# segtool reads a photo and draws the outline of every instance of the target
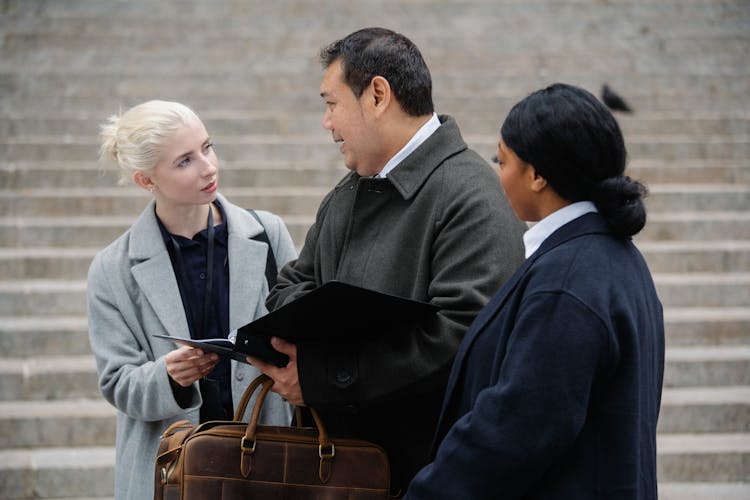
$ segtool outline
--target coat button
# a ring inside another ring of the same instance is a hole
[[[238,370],[236,373],[236,379],[240,381],[242,381],[244,378],[244,372]]]
[[[344,370],[339,370],[336,375],[336,381],[341,384],[346,384],[350,382],[352,378],[350,373],[348,371]]]

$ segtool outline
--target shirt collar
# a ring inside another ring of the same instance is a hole
[[[523,238],[525,249],[525,257],[527,258],[533,254],[549,236],[562,226],[575,219],[589,212],[598,212],[593,202],[589,201],[581,201],[566,206],[554,212],[535,224],[534,226],[524,233]]]
[[[431,118],[418,130],[407,144],[389,160],[380,172],[372,177],[379,178],[385,178],[389,172],[396,168],[401,161],[414,151],[440,127],[441,123],[436,113],[433,113]]]
[[[226,212],[220,201],[219,201],[218,196],[213,202],[218,208],[221,215],[222,224],[215,226],[215,235],[216,241],[225,245],[227,244],[228,238]],[[154,214],[157,220],[159,229],[164,240],[168,244],[173,237],[168,231],[159,218],[155,213],[156,209],[154,205]],[[193,236],[193,241],[201,236],[205,237],[206,229],[205,229]],[[189,239],[174,235],[179,240],[187,240]]]

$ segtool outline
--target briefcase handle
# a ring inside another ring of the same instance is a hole
[[[248,477],[252,469],[251,457],[255,450],[256,442],[255,438],[260,414],[265,397],[273,385],[274,381],[262,373],[249,384],[242,397],[237,409],[235,416],[236,421],[244,415],[246,407],[253,393],[261,386],[260,392],[256,401],[244,436],[241,441],[241,472],[244,477]],[[319,471],[319,478],[324,485],[329,479],[331,472],[331,461],[335,455],[335,446],[329,439],[327,431],[315,409],[308,406],[318,431],[319,453],[320,462]]]

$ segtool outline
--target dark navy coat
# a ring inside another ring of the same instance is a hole
[[[592,212],[566,224],[551,235],[478,315],[460,346],[452,371],[438,426],[432,463],[418,473],[408,490],[407,499],[656,499],[656,426],[660,406],[664,360],[664,333],[662,307],[645,261],[630,240],[614,237],[601,215]]]

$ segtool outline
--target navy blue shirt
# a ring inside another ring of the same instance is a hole
[[[202,230],[190,239],[177,235],[170,234],[159,220],[159,226],[165,241],[179,287],[182,301],[189,327],[191,338],[227,338],[229,331],[229,281],[228,258],[228,231],[225,212],[219,201],[213,202],[220,210],[222,223],[214,227],[213,282],[209,312],[210,318],[204,332],[204,302],[206,294],[206,283],[208,235],[207,229]],[[231,367],[230,360],[222,356],[213,371],[202,380],[200,386],[204,403],[201,409],[201,420],[232,419]]]

